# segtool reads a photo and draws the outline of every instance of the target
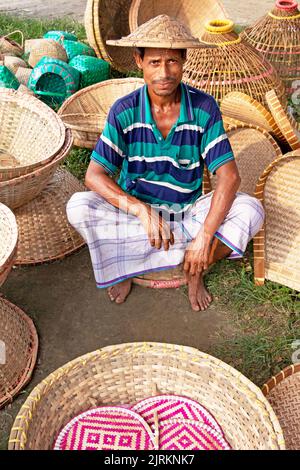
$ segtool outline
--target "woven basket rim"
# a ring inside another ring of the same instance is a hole
[[[203,365],[207,362],[212,363],[219,370],[229,373],[236,378],[255,395],[256,399],[260,401],[265,408],[276,438],[278,447],[285,450],[284,437],[279,422],[271,406],[259,388],[241,373],[228,364],[208,354],[202,352],[193,347],[162,343],[152,342],[136,342],[134,343],[126,343],[108,346],[76,358],[53,372],[34,388],[28,397],[20,410],[15,422],[18,427],[17,434],[12,432],[10,436],[9,449],[24,448],[24,437],[26,443],[26,433],[29,426],[29,422],[32,418],[31,410],[35,409],[44,392],[48,392],[56,381],[61,379],[72,370],[79,369],[91,362],[109,356],[114,357],[119,354],[142,353],[159,351],[165,353],[176,353],[184,355],[194,367],[197,363]]]
[[[0,213],[4,214],[8,221],[11,227],[11,236],[9,245],[5,247],[4,246],[5,250],[1,254],[1,249],[0,252],[0,268],[3,267],[12,255],[16,247],[18,238],[18,228],[15,216],[13,212],[5,205],[0,202]],[[2,248],[3,250],[3,244],[1,241],[0,248]]]
[[[18,314],[26,323],[29,328],[31,334],[32,340],[32,352],[31,357],[27,365],[23,376],[19,382],[15,387],[10,393],[9,396],[3,397],[5,398],[0,397],[0,408],[5,404],[11,401],[11,400],[29,381],[31,377],[37,359],[39,343],[38,334],[32,319],[19,307],[9,301],[2,296],[0,296],[0,303],[2,302],[6,304],[9,308]]]
[[[300,373],[300,363],[296,363],[288,366],[282,370],[277,374],[273,376],[263,385],[262,390],[263,394],[267,397],[268,395],[273,389],[287,378],[295,374]]]

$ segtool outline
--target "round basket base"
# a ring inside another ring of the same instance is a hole
[[[178,288],[187,284],[187,280],[183,271],[183,267],[182,264],[172,269],[150,273],[149,273],[133,278],[133,283],[140,286],[144,287],[161,289],[168,288]]]

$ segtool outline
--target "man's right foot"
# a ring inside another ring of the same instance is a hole
[[[128,296],[131,290],[132,284],[132,279],[128,279],[124,281],[114,285],[108,288],[107,290],[110,300],[116,302],[114,303],[120,304],[124,302]]]
[[[206,310],[213,300],[211,295],[205,287],[203,277],[203,273],[193,276],[189,276],[188,280],[188,284],[189,298],[191,306],[194,311],[202,311]]]

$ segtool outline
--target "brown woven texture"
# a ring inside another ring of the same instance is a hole
[[[269,132],[281,142],[285,142],[286,140],[276,123],[276,122],[271,113],[260,103],[245,93],[239,92],[231,92],[226,95],[221,102],[220,108],[222,113],[228,117],[250,124],[260,127]]]
[[[23,93],[27,94],[26,93],[32,96],[35,96],[35,93],[25,85],[21,84],[20,83],[18,90],[19,93]]]
[[[67,129],[65,142],[61,150],[57,156],[47,164],[28,174],[6,181],[0,181],[0,201],[12,209],[15,209],[30,201],[38,195],[44,188],[55,172],[58,166],[69,154],[73,143],[71,131]]]
[[[4,65],[15,75],[19,67],[22,67],[27,68],[25,61],[18,57],[6,55],[2,56],[0,54],[0,64],[2,60]]]
[[[273,377],[263,386],[262,391],[270,403],[278,418],[283,431],[287,450],[300,450],[300,364],[298,363],[287,367],[274,377]]]
[[[24,51],[24,36],[22,32],[18,30],[16,30],[4,36],[0,37],[0,54],[11,54],[11,55],[20,57],[23,55]],[[18,42],[12,39],[12,36],[15,36],[16,34],[20,35],[21,40],[22,41]]]
[[[227,134],[234,154],[241,179],[240,191],[253,195],[255,191],[257,182],[260,176],[264,170],[269,164],[282,155],[280,148],[272,136],[263,129],[245,124],[244,125],[232,126],[227,126]],[[216,184],[216,176],[211,176],[212,187],[215,188]]]
[[[225,20],[223,21],[214,21],[210,22],[205,33],[200,38],[202,42],[207,43],[208,49],[197,49],[188,51],[188,56],[184,68],[183,81],[195,87],[212,94],[219,103],[224,98],[227,93],[234,91],[244,92],[262,104],[266,106],[265,93],[274,88],[276,90],[281,101],[286,105],[285,90],[284,85],[271,64],[262,58],[258,52],[239,37],[233,30],[233,23]],[[215,47],[210,48],[211,44]]]
[[[206,23],[213,18],[217,18],[222,19],[228,17],[221,2],[214,0],[201,0],[200,5],[198,0],[150,0],[132,0],[129,15],[129,23],[131,32],[137,29],[137,27],[148,21],[150,19],[162,14],[166,14],[179,20],[187,26],[194,37],[199,38],[203,31]]]
[[[189,48],[202,47],[198,39],[191,35],[185,24],[165,14],[150,19],[129,35],[120,39],[107,41],[107,44],[131,47],[146,47],[178,49],[184,49]]]
[[[18,68],[16,72],[16,78],[18,79],[19,83],[24,85],[27,86],[32,70],[31,68],[19,67]]]
[[[38,338],[36,330],[32,321],[21,309],[0,297],[0,339],[5,346],[5,363],[0,365],[0,408],[6,404],[12,401],[13,397],[27,384],[31,377],[36,362],[38,347]]]
[[[300,134],[297,129],[298,127],[297,123],[293,117],[287,115],[277,95],[275,90],[270,90],[266,95],[266,100],[269,108],[278,126],[292,150],[296,150],[300,148]]]
[[[25,54],[29,54],[34,46],[38,45],[38,44],[41,39],[39,38],[35,38],[37,39],[31,39],[25,40],[24,46],[24,50]]]
[[[154,343],[131,343],[107,347],[78,358],[55,371],[36,387],[29,396],[17,416],[10,435],[9,449],[51,449],[60,430],[73,418],[80,413],[93,407],[107,405],[133,404],[140,400],[152,395],[155,388],[159,394],[174,394],[191,398],[199,402],[212,413],[223,429],[226,438],[234,449],[285,449],[281,428],[271,407],[259,388],[251,382],[239,372],[223,362],[193,348],[175,345]]]
[[[59,115],[66,126],[72,130],[75,146],[93,149],[103,129],[109,111],[113,103],[118,99],[132,92],[143,85],[144,81],[138,78],[125,78],[123,79],[117,79],[109,80],[84,88],[67,99],[58,112]]]
[[[292,94],[297,85],[292,85],[294,81],[299,79],[300,61],[300,12],[297,6],[288,10],[283,10],[275,6],[273,10],[258,20],[251,26],[242,33],[242,37],[254,47],[269,61],[274,65],[285,84],[288,93]]]
[[[68,222],[66,212],[66,205],[68,201],[75,192],[81,192],[85,190],[84,185],[65,169],[58,169],[52,179],[41,193],[33,200],[27,204],[15,210],[15,214],[19,230],[19,238],[16,257],[15,264],[22,265],[38,264],[55,260],[60,259],[76,251],[84,245],[84,241]]]
[[[18,230],[16,220],[14,215],[10,209],[3,204],[0,203],[0,286],[4,283],[12,267],[15,258],[18,236]]]
[[[62,44],[57,41],[50,39],[40,39],[38,42],[32,43],[29,57],[28,62],[31,67],[35,67],[36,64],[44,57],[49,57],[61,60],[65,62],[69,62],[68,61],[67,53]]]
[[[255,195],[263,203],[266,215],[264,226],[254,238],[254,266],[255,284],[260,285],[267,279],[285,285],[293,289],[300,290],[300,261],[299,254],[300,232],[300,150],[287,154],[271,163],[262,174],[257,185]]]
[[[107,45],[106,41],[110,39],[117,39],[130,33],[128,16],[131,0],[89,0],[87,3],[85,17],[85,27],[90,45],[93,47],[98,57],[102,58],[110,63],[117,70],[124,72],[137,69],[131,48],[121,48]]]
[[[0,150],[4,153],[10,154],[13,158],[9,159],[6,158],[2,159],[0,153],[0,182],[15,178],[28,173],[48,162],[61,150],[65,140],[65,126],[61,120],[54,111],[34,97],[14,90],[4,89],[0,89]]]

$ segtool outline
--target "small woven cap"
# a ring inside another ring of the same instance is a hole
[[[176,49],[197,48],[206,47],[197,38],[193,37],[187,27],[179,21],[166,15],[159,15],[143,24],[129,35],[117,40],[109,40],[105,42],[109,45],[128,47],[144,47],[159,48]]]

